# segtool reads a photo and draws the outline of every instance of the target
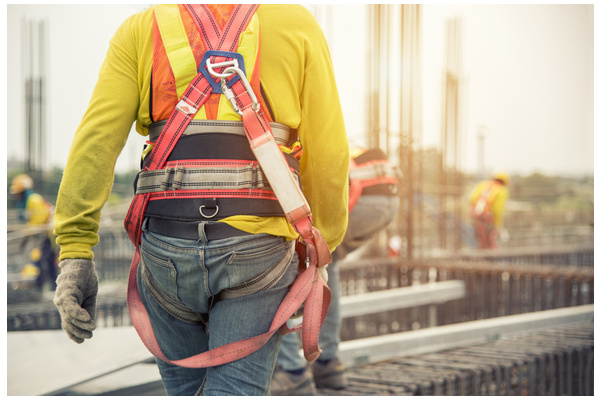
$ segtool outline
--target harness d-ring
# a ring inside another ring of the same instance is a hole
[[[217,204],[216,206],[216,210],[214,214],[210,216],[205,215],[202,211],[202,208],[206,206],[203,205],[199,207],[199,211],[202,216],[206,218],[212,218],[216,216],[219,210],[219,208]]]

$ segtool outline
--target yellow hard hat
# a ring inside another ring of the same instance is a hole
[[[21,269],[20,273],[23,278],[35,277],[39,275],[40,273],[40,269],[32,264],[27,264]]]
[[[40,249],[36,247],[37,248],[33,248],[30,253],[30,257],[31,261],[36,262],[40,260],[41,258],[42,253]]]
[[[499,180],[503,182],[506,186],[509,186],[510,182],[510,176],[505,172],[498,172],[494,174],[493,179]]]
[[[10,189],[10,193],[13,194],[20,193],[28,189],[33,189],[33,181],[31,177],[25,174],[21,174],[13,178]]]

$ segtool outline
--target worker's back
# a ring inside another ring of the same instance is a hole
[[[348,158],[346,134],[328,47],[321,29],[311,13],[304,6],[284,5],[260,5],[257,11],[260,28],[260,77],[262,89],[273,113],[273,119],[296,130],[304,151],[299,163],[303,192],[312,209],[313,223],[321,232],[331,250],[342,241],[348,213],[342,204],[331,199],[347,192],[346,186]],[[95,165],[89,165],[86,160],[68,161],[72,165],[78,165],[77,170],[66,169],[62,182],[77,181],[81,175],[96,175],[100,181],[106,178],[97,171],[112,171],[118,153],[126,141],[133,117],[138,132],[145,136],[153,121],[151,117],[153,45],[154,35],[153,18],[154,6],[130,17],[121,25],[113,37],[89,106],[76,135],[74,145],[80,149],[79,153],[70,152],[69,158],[84,157],[80,150],[87,152],[102,149],[103,156],[95,159]],[[95,223],[84,209],[90,206],[79,194],[63,192],[59,197],[55,219],[59,245],[80,239],[81,229],[72,229],[74,222],[87,225]],[[102,182],[97,182],[95,192],[85,193],[96,202],[94,209],[101,207],[111,190]],[[295,232],[282,216],[273,218],[281,218],[276,232],[263,232],[292,238]],[[238,218],[234,221],[225,221],[244,231],[251,224],[258,226],[254,218]],[[61,199],[70,202],[68,214],[62,215]],[[83,210],[75,221],[72,215],[73,207]],[[261,226],[273,226],[278,221],[261,221]],[[71,248],[61,248],[61,260]],[[97,235],[93,234],[88,238],[91,243],[97,242]],[[179,8],[182,17],[188,14],[181,4]],[[85,259],[91,257],[91,247],[86,253]],[[327,180],[322,171],[328,171]],[[83,256],[77,249],[77,257]]]
[[[469,200],[474,216],[479,217],[488,214],[492,216],[495,225],[500,226],[502,225],[502,218],[506,201],[508,197],[508,190],[506,186],[494,180],[485,180],[478,183],[470,194]]]
[[[26,211],[28,215],[28,223],[32,225],[42,225],[46,224],[50,221],[52,214],[52,205],[45,200],[42,196],[36,193],[32,193],[27,197],[26,207]]]

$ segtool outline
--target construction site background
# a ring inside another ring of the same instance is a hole
[[[535,173],[525,176],[513,175],[510,191],[511,195],[506,207],[505,224],[510,236],[508,241],[500,243],[501,248],[513,248],[537,246],[571,244],[593,244],[594,198],[594,181],[592,176],[571,177],[551,176]],[[412,213],[413,224],[412,239],[414,258],[445,255],[476,250],[476,241],[468,216],[468,194],[478,180],[477,176],[459,172],[461,186],[440,186],[436,168],[429,167],[437,164],[438,153],[434,148],[414,153],[423,166],[423,176],[421,188],[415,188],[413,196],[414,207]],[[132,196],[132,183],[138,171],[116,174],[111,195],[102,212],[100,235],[107,231],[123,240],[119,246],[131,251],[123,226],[123,221]],[[15,200],[9,196],[7,213],[8,251],[8,273],[17,273],[27,264],[30,251],[37,241],[29,240],[25,248],[20,247],[24,237],[38,234],[19,221]],[[400,237],[400,258],[406,257],[407,237],[401,233],[404,222],[401,217],[352,257],[387,257],[391,255],[389,245],[391,237]],[[34,190],[55,205],[62,172],[61,168],[55,168],[51,171],[31,173],[35,183]],[[7,182],[22,171],[13,167],[7,174]],[[460,225],[457,237],[455,223],[458,219]],[[439,207],[440,197],[444,202],[444,208]],[[455,216],[460,213],[460,220]]]

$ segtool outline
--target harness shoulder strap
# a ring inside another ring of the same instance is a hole
[[[155,4],[154,13],[169,63],[175,77],[176,89],[178,98],[182,98],[181,97],[188,84],[197,73],[195,59],[191,48],[189,44],[185,30],[177,4]]]

